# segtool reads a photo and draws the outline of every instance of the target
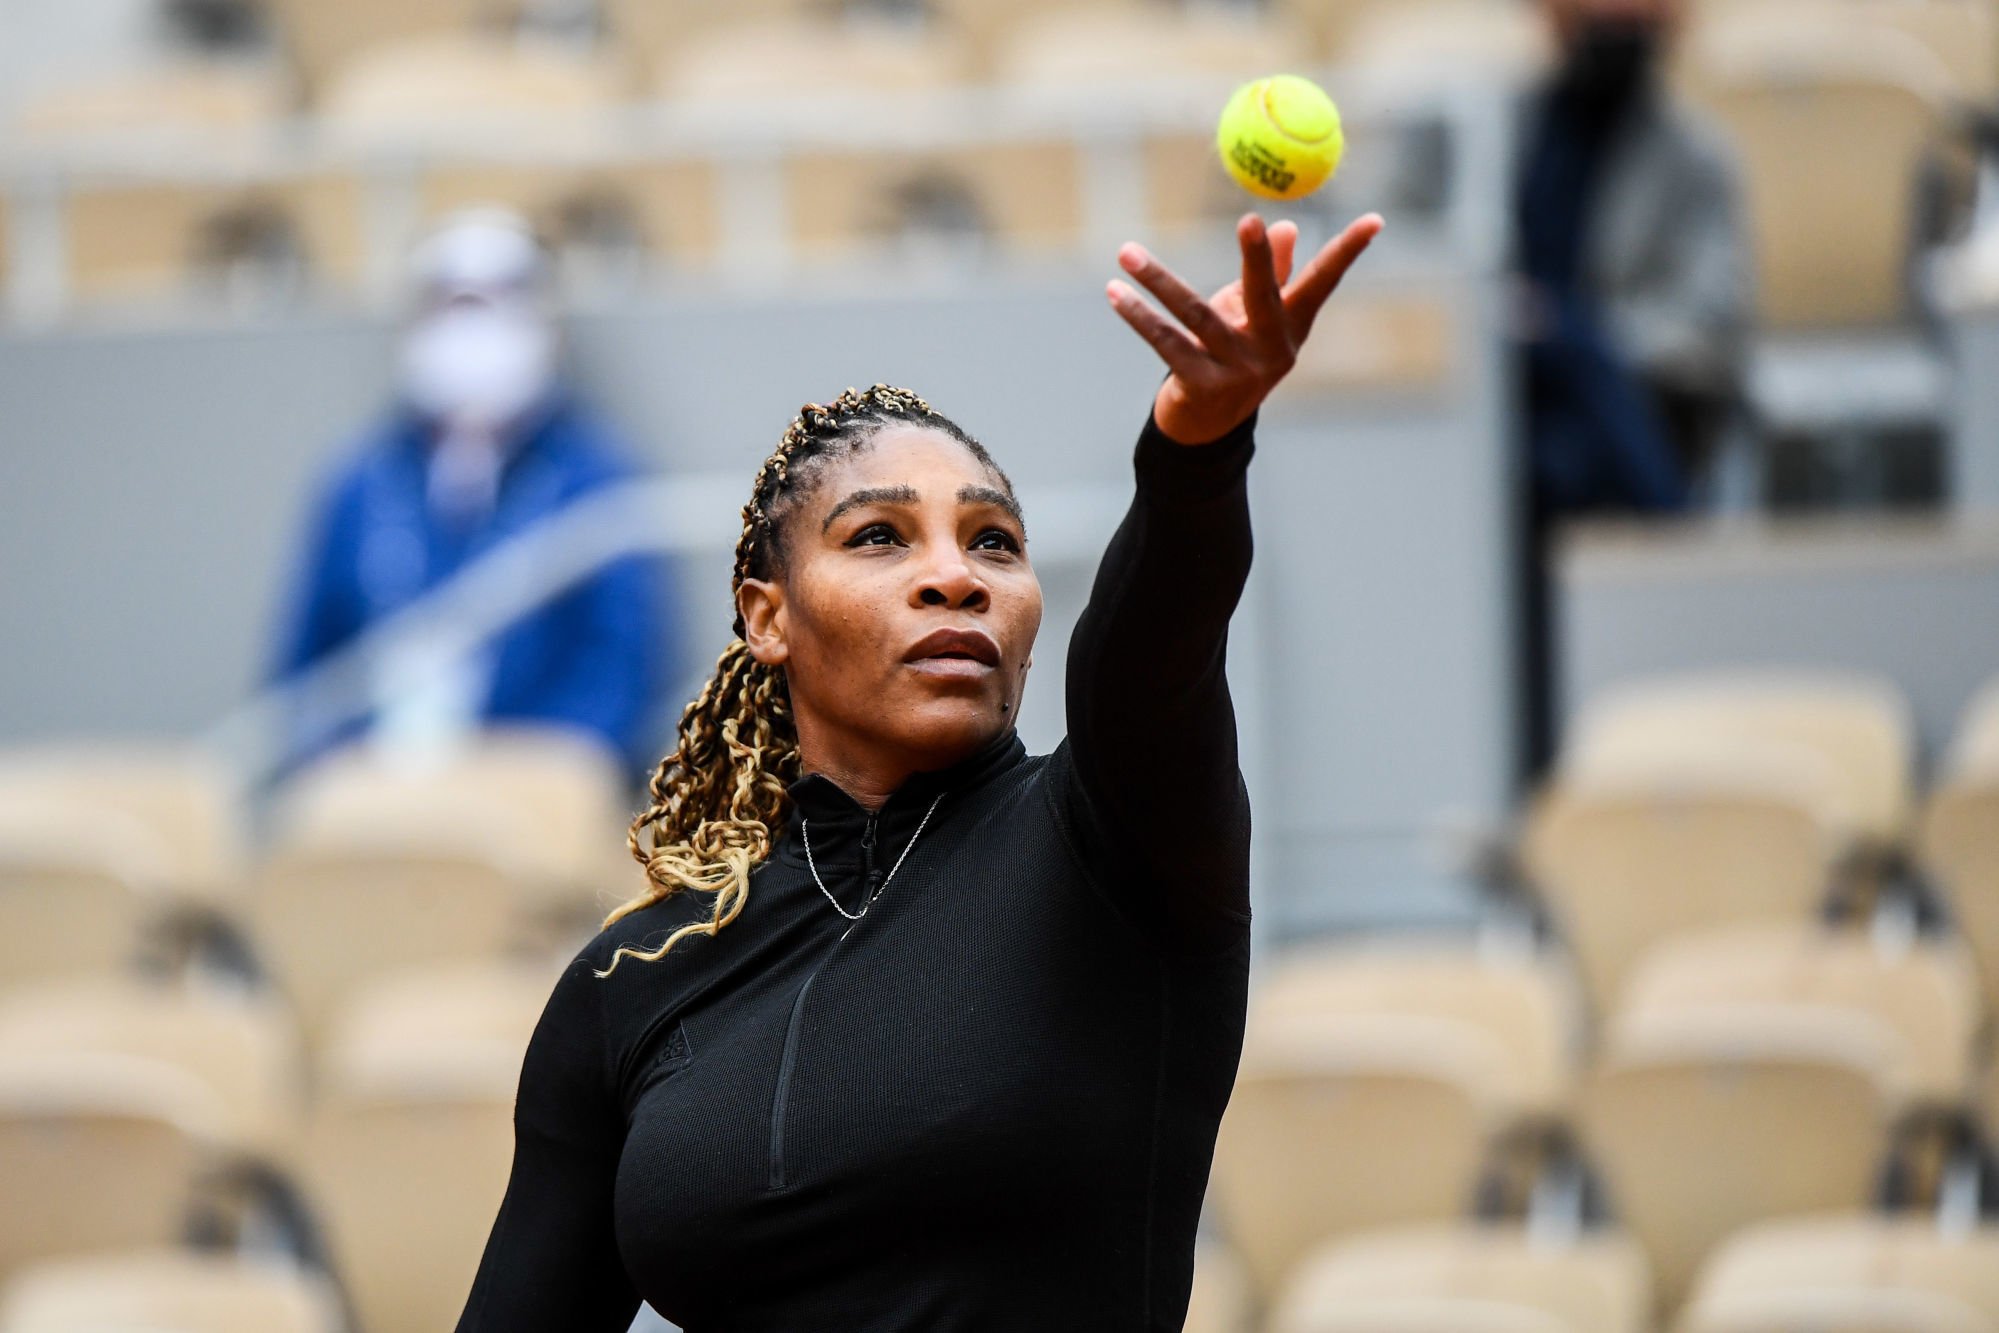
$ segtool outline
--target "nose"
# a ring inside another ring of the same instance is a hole
[[[989,601],[989,591],[977,570],[955,543],[941,546],[937,556],[926,564],[913,588],[917,605],[972,610],[984,609]]]

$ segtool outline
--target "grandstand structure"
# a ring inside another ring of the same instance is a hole
[[[469,641],[595,562],[647,548],[681,561],[700,651],[718,625],[741,485],[800,396],[887,365],[981,431],[1020,484],[1050,602],[1040,657],[1055,664],[1127,485],[1123,442],[1157,370],[1096,325],[1092,276],[1130,235],[1214,269],[1241,200],[1211,162],[1212,115],[1235,80],[1287,66],[1322,74],[1347,114],[1352,157],[1335,187],[1296,210],[1309,238],[1365,207],[1390,212],[1381,261],[1343,293],[1259,433],[1257,569],[1230,650],[1257,826],[1258,970],[1239,1084],[1218,1145],[1188,1327],[1196,1333],[1970,1333],[1999,1326],[1999,668],[1976,612],[1999,570],[1978,503],[1999,506],[1999,405],[1970,350],[1999,346],[1978,128],[1999,85],[1995,0],[1690,0],[1675,79],[1720,125],[1744,166],[1760,279],[1755,398],[1768,441],[1814,440],[1824,495],[1880,498],[1923,440],[1942,441],[1949,530],[1905,534],[1955,563],[1881,596],[1921,599],[1949,582],[1965,631],[1910,650],[1954,657],[1946,674],[1858,672],[1815,639],[1726,642],[1700,664],[1604,647],[1603,565],[1582,542],[1569,734],[1550,778],[1513,790],[1505,585],[1511,403],[1502,353],[1510,101],[1549,55],[1525,0],[1268,0],[1267,5],[968,0],[842,7],[827,0],[244,1],[223,45],[169,50],[109,76],[10,74],[0,96],[0,360],[8,565],[0,610],[25,644],[0,691],[0,1333],[122,1328],[399,1333],[451,1326],[506,1180],[519,1059],[556,972],[639,875],[622,850],[631,775],[574,736],[514,729],[425,755],[354,748],[273,786],[270,733],[289,696],[241,699],[305,456],[368,406],[410,239],[434,216],[479,200],[518,206],[549,236],[576,305],[570,345],[588,381],[670,472],[468,575],[304,686],[339,701],[378,652]],[[1612,540],[1602,561],[1657,584],[1675,533]],[[1060,735],[1060,681],[1044,670],[1024,711],[1034,749]],[[1925,232],[1924,181],[1960,203],[1970,236]],[[255,510],[219,538],[191,519],[248,493]],[[1478,830],[1476,856],[1442,855],[1457,819]]]

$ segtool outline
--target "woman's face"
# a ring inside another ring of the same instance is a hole
[[[819,466],[807,494],[785,515],[782,568],[772,580],[746,580],[737,598],[751,651],[763,663],[784,666],[803,754],[810,766],[852,770],[894,765],[915,773],[947,766],[1014,724],[1042,612],[1042,592],[1026,555],[1022,520],[1001,479],[948,434],[927,427],[895,425],[884,428],[853,452]]]

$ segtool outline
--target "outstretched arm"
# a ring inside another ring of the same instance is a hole
[[[1358,220],[1291,278],[1296,229],[1286,222],[1267,229],[1253,214],[1238,224],[1243,276],[1206,301],[1136,244],[1120,251],[1120,266],[1171,313],[1170,320],[1123,281],[1109,285],[1110,304],[1159,354],[1169,369],[1136,452],[1137,493],[1100,566],[1090,602],[1072,638],[1067,680],[1070,817],[1087,858],[1127,911],[1185,942],[1230,936],[1225,923],[1247,920],[1248,807],[1236,757],[1236,728],[1225,675],[1226,629],[1247,577],[1251,548],[1245,481],[1255,412],[1290,369],[1319,309],[1381,227],[1373,216]]]

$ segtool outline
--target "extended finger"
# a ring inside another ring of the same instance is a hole
[[[1155,351],[1175,374],[1191,375],[1198,371],[1208,359],[1202,348],[1183,330],[1172,323],[1147,303],[1127,284],[1113,280],[1107,285],[1106,294],[1113,308]]]
[[[1250,328],[1266,335],[1283,327],[1284,304],[1276,272],[1271,238],[1260,217],[1252,213],[1244,216],[1238,223],[1237,235],[1242,254],[1242,288],[1245,310]]]
[[[1227,350],[1237,337],[1236,333],[1205,299],[1140,245],[1128,243],[1119,250],[1118,259],[1121,267],[1155,296],[1205,346],[1219,354]]]
[[[1368,214],[1357,220],[1319,251],[1284,293],[1283,302],[1296,330],[1306,329],[1353,264],[1381,231],[1384,224],[1379,214]]]
[[[1297,224],[1285,219],[1269,226],[1269,237],[1272,249],[1275,277],[1280,286],[1288,282],[1293,268],[1298,231]]]

